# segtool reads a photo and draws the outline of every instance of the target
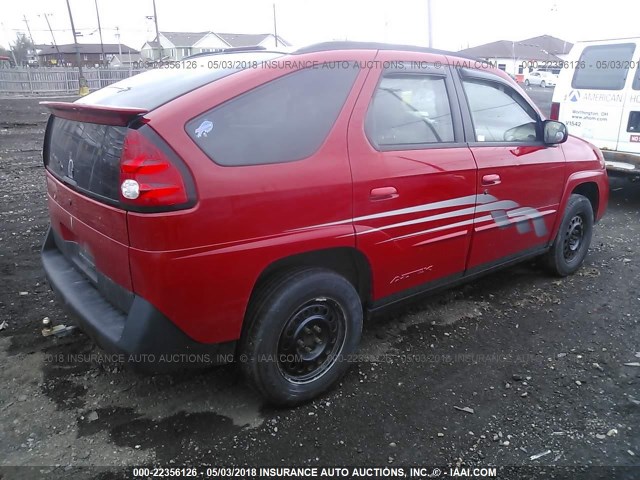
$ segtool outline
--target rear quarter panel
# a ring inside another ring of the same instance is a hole
[[[355,246],[353,226],[349,223],[311,230],[305,227],[352,218],[352,198],[351,175],[347,154],[346,132],[349,116],[368,71],[361,70],[337,120],[324,143],[317,152],[307,159],[281,164],[229,167],[220,166],[207,157],[185,132],[184,125],[192,118],[258,85],[295,70],[291,69],[247,70],[220,80],[181,97],[147,115],[149,123],[186,162],[194,177],[198,196],[198,204],[191,210],[166,214],[128,214],[128,222],[131,250],[131,271],[134,290],[156,306],[192,338],[207,343],[239,339],[246,307],[256,281],[263,270],[275,260],[298,253],[332,247],[351,247]],[[371,60],[376,52],[353,52],[328,58],[326,53],[305,55],[304,60]]]

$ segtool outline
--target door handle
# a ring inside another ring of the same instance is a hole
[[[500,175],[496,174],[489,174],[483,176],[481,185],[484,186],[488,186],[497,185],[501,183],[501,179]]]
[[[389,200],[390,199],[397,198],[399,195],[395,187],[378,187],[380,188],[375,188],[370,191],[370,200],[373,201]]]

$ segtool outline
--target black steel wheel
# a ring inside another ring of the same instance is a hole
[[[590,244],[593,230],[594,216],[592,205],[586,197],[578,194],[572,194],[567,204],[563,218],[556,237],[550,249],[544,259],[546,265],[551,272],[560,276],[566,276],[572,274],[580,268],[587,254]]]
[[[346,336],[346,323],[345,314],[337,301],[322,297],[312,300],[301,306],[289,319],[283,328],[278,346],[278,364],[284,376],[293,382],[300,383],[311,382],[324,374],[338,358]]]
[[[354,286],[345,278],[335,272],[319,268],[304,268],[278,274],[268,281],[252,299],[246,325],[239,346],[239,360],[241,368],[251,384],[272,404],[284,406],[297,405],[316,397],[335,385],[348,369],[350,355],[357,350],[361,335],[363,314],[361,300]]]
[[[569,222],[564,234],[563,245],[563,250],[564,258],[568,261],[573,260],[579,253],[583,244],[585,231],[584,230],[584,219],[580,214],[576,214]]]

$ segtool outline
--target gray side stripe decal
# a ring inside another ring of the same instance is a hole
[[[366,234],[389,229],[429,222],[444,219],[484,212],[488,211],[515,208],[519,207],[518,203],[508,200],[503,201],[499,201],[484,205],[456,210],[444,213],[416,219],[384,226],[361,232],[360,235]]]
[[[470,219],[454,223],[417,232],[385,240],[378,243],[386,243],[391,241],[395,241],[425,234],[430,233],[436,232],[452,228],[468,225],[475,223],[487,221],[492,219],[491,215],[486,215],[486,216],[474,219]]]
[[[446,219],[489,212],[489,215],[465,220],[397,237],[384,240],[378,243],[384,243],[463,226],[491,221],[498,227],[503,228],[515,225],[519,234],[530,233],[532,225],[537,236],[541,237],[547,234],[547,229],[543,217],[556,210],[541,212],[531,207],[522,207],[517,203],[511,200],[499,200],[494,196],[486,194],[478,194],[404,208],[327,223],[292,229],[286,232],[297,232],[317,228],[364,222],[365,221],[454,207],[466,207],[437,214],[368,229],[357,233],[358,236],[369,234],[406,226],[415,225]],[[475,228],[481,230],[490,225]]]
[[[486,194],[480,194],[478,195],[471,195],[463,197],[459,197],[448,200],[436,202],[384,212],[333,222],[298,228],[289,231],[294,231],[321,227],[332,226],[348,223],[375,219],[414,213],[429,211],[444,208],[468,205],[483,204],[497,201],[496,197]]]

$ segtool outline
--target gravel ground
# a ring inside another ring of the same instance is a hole
[[[361,362],[353,366],[339,388],[312,403],[290,411],[267,408],[242,382],[234,366],[174,375],[142,376],[105,361],[101,350],[79,332],[59,339],[41,336],[41,320],[47,316],[56,324],[71,323],[46,285],[38,254],[47,226],[44,177],[40,150],[47,115],[34,99],[0,99],[0,276],[0,324],[7,324],[0,332],[0,478],[111,478],[106,470],[76,470],[68,466],[187,465],[400,465],[562,466],[551,473],[557,478],[584,478],[604,472],[595,468],[575,476],[582,466],[639,466],[640,452],[640,307],[640,221],[640,187],[630,184],[613,185],[608,214],[596,228],[591,251],[578,275],[559,280],[548,276],[534,263],[520,265],[374,320],[365,326]],[[620,469],[606,478],[640,478],[640,468],[627,471]],[[524,478],[525,471],[501,471],[501,478]],[[536,460],[530,457],[550,451]]]

